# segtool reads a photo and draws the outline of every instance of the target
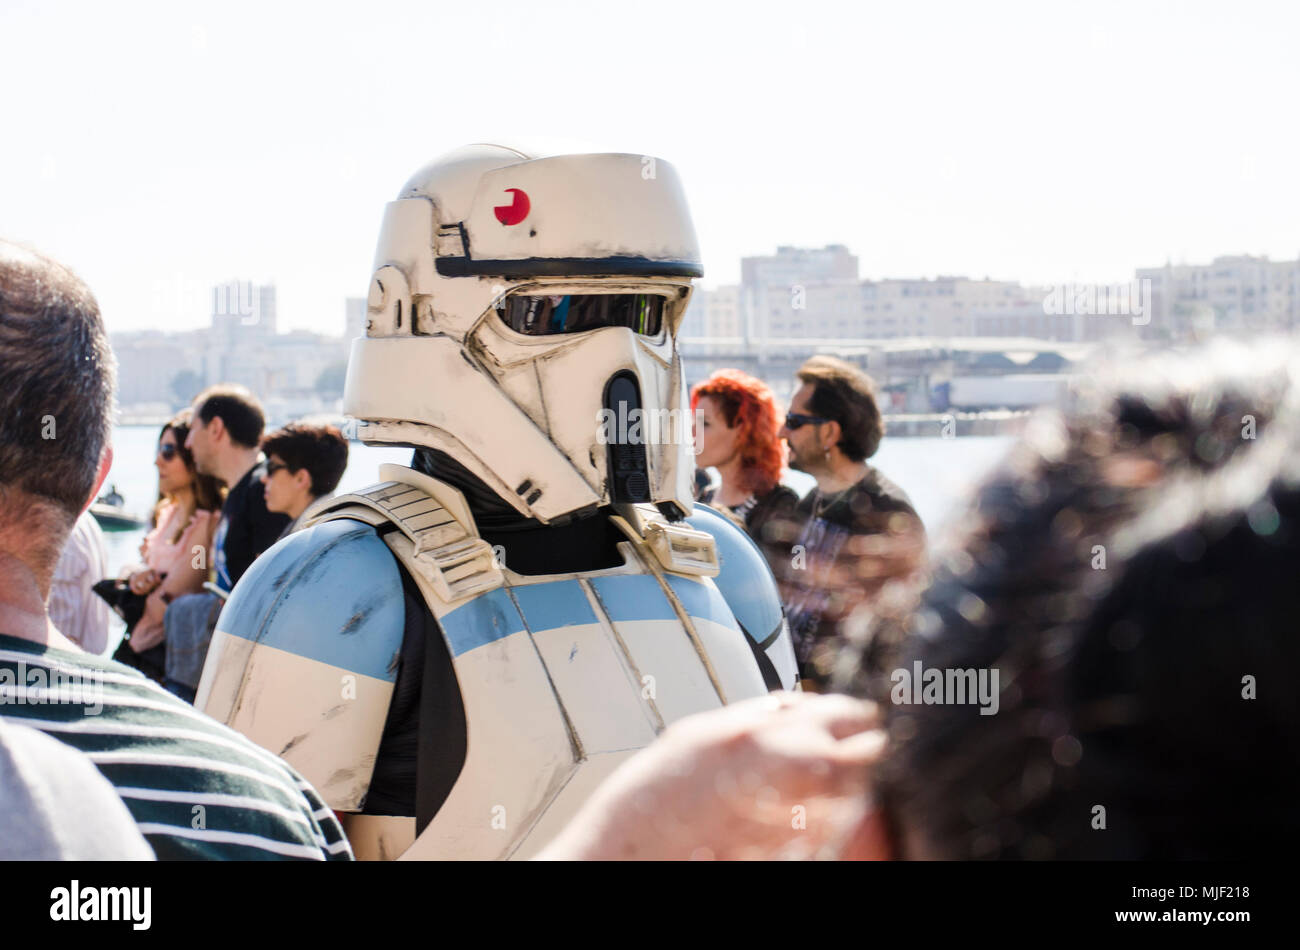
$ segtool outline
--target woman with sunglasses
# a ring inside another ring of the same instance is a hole
[[[168,604],[179,595],[201,591],[211,562],[210,549],[222,502],[221,488],[215,478],[197,473],[192,455],[184,446],[190,429],[191,411],[187,407],[161,429],[155,460],[159,478],[159,498],[153,514],[153,527],[140,546],[144,565],[128,575],[127,582],[132,593],[146,598],[143,614],[131,629],[129,638],[116,657],[161,680],[163,673],[163,619]]]
[[[784,451],[778,435],[780,426],[773,394],[763,382],[738,370],[721,370],[693,388],[690,400],[696,423],[697,467],[717,469],[722,482],[714,492],[706,492],[698,499],[731,518],[765,549],[768,540],[764,529],[780,515],[788,515],[799,501],[796,492],[778,482],[784,470]]]

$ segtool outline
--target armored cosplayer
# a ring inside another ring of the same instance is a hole
[[[771,574],[755,544],[720,515],[692,504],[693,459],[682,366],[675,339],[701,263],[678,175],[667,163],[638,155],[594,154],[535,158],[498,146],[472,146],[444,156],[417,173],[386,208],[370,287],[367,334],[353,343],[343,406],[366,444],[413,447],[412,467],[382,465],[375,487],[321,503],[247,571],[220,617],[196,701],[200,708],[293,763],[343,816],[358,857],[525,858],[544,846],[604,777],[673,721],[694,712],[796,684],[794,655]]]

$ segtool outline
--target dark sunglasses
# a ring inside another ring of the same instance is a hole
[[[266,477],[270,477],[280,470],[288,469],[289,467],[286,463],[267,461],[263,466]]]
[[[157,454],[165,461],[171,461],[175,459],[179,452],[178,446],[174,443],[166,443],[159,446]]]
[[[822,424],[832,421],[823,417],[803,414],[799,413],[789,412],[785,419],[785,426],[788,430],[793,431],[797,430],[803,426],[809,424]]]

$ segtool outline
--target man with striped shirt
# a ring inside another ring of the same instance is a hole
[[[0,390],[0,718],[32,726],[83,752],[114,787],[159,859],[351,859],[352,853],[336,819],[309,784],[282,760],[200,713],[125,666],[85,654],[52,625],[45,610],[52,574],[73,523],[94,497],[111,464],[112,360],[97,305],[86,286],[64,266],[0,239],[0,364],[5,378]]]

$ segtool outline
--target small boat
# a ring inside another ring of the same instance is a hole
[[[128,513],[124,507],[124,500],[113,485],[107,493],[101,496],[89,507],[89,511],[103,530],[112,532],[136,530],[148,527],[148,522]]]

